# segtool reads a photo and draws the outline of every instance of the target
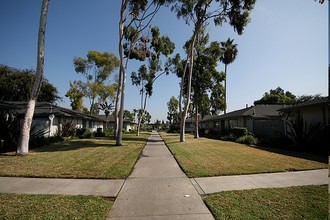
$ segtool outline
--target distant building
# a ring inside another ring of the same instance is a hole
[[[290,121],[294,121],[296,117],[299,117],[304,118],[303,119],[306,124],[306,126],[308,126],[313,123],[321,123],[324,127],[329,126],[330,122],[329,113],[330,108],[329,107],[329,101],[328,97],[323,97],[319,99],[317,99],[312,101],[286,107],[279,110],[282,114],[283,120],[287,121],[286,122]],[[287,131],[288,127],[287,125],[285,131]]]
[[[34,111],[32,126],[35,126],[35,131],[41,131],[47,136],[54,136],[58,133],[58,129],[67,122],[74,124],[76,128],[82,128],[90,130],[92,132],[97,131],[97,129],[105,129],[107,125],[109,129],[110,128],[114,128],[114,120],[113,116],[109,116],[108,120],[105,119],[105,115],[96,116],[83,113],[69,109],[61,107],[51,103],[41,102],[37,102],[35,108],[35,113]],[[27,102],[0,102],[0,110],[6,110],[10,109],[12,114],[14,110],[22,121],[26,110]],[[134,127],[134,123],[124,120],[124,130],[129,131]]]
[[[230,128],[239,127],[243,127],[247,128],[248,132],[252,133],[257,137],[264,139],[268,139],[275,136],[283,135],[285,131],[285,122],[281,119],[281,115],[278,110],[283,108],[283,105],[258,105],[254,106],[248,107],[242,109],[230,112],[222,115],[216,116],[209,116],[203,120],[200,121],[201,128],[210,129],[214,129],[219,131],[224,130]]]

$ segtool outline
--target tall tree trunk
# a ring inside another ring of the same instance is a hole
[[[142,82],[141,97],[141,101],[140,105],[141,103],[140,111],[143,111],[139,114],[138,115],[138,124],[136,136],[139,136],[140,134],[141,121],[144,113],[143,104],[144,90],[143,86],[144,86]]]
[[[118,133],[118,126],[119,104],[121,89],[121,83],[122,79],[121,74],[119,74],[118,81],[118,85],[116,95],[115,105],[114,120],[114,137],[117,137]],[[120,71],[121,73],[121,70]]]
[[[143,116],[144,118],[145,112],[145,111],[147,103],[147,98],[148,96],[147,91],[144,97],[144,104],[143,102],[140,104],[144,105],[140,107],[143,107],[141,108],[142,112],[138,119],[138,127],[137,136],[141,135],[140,134],[140,132]]]
[[[43,0],[41,10],[38,37],[37,65],[36,77],[33,85],[30,98],[27,105],[27,109],[25,115],[19,138],[17,150],[17,155],[24,155],[28,154],[29,150],[29,146],[30,132],[35,106],[37,99],[42,83],[43,76],[44,60],[44,54],[45,36],[47,17],[48,10],[49,0]]]
[[[119,83],[118,88],[119,86],[120,93],[116,94],[118,95],[118,99],[116,101],[118,100],[120,95],[120,106],[118,105],[117,111],[117,116],[118,116],[116,124],[116,132],[115,130],[116,138],[116,146],[118,146],[122,145],[122,135],[123,121],[124,103],[124,99],[123,101],[125,91],[124,84],[126,80],[126,76],[124,65],[123,41],[124,33],[124,13],[126,9],[127,2],[124,0],[122,0],[120,15],[119,28],[119,46],[120,65],[119,76]]]
[[[226,114],[227,110],[226,112],[227,108],[227,100],[226,102],[227,98],[226,100],[227,94],[226,86],[227,82],[226,84],[227,80],[227,64],[225,64],[225,73],[224,88],[225,92],[224,99],[224,105],[225,103],[224,110],[224,114]]]
[[[180,142],[184,142],[185,140],[185,132],[184,134],[185,128],[185,121],[183,124],[183,116],[182,101],[184,86],[184,82],[186,70],[187,70],[188,66],[189,55],[187,55],[186,62],[183,72],[183,76],[182,76],[180,88],[179,103],[179,108],[180,126]]]
[[[126,72],[123,68],[123,73],[122,88],[120,102],[119,120],[118,123],[118,132],[116,140],[116,146],[121,146],[122,144],[123,127],[124,115],[124,103],[125,95],[126,77]]]
[[[195,108],[195,127],[194,138],[199,138],[199,128],[198,113],[199,115],[198,101],[196,101]]]
[[[189,72],[188,77],[187,96],[186,101],[183,112],[182,112],[180,128],[180,142],[184,142],[185,140],[185,124],[188,111],[190,103],[191,89],[192,74],[193,70],[194,60],[194,47],[198,32],[199,32],[199,27],[195,28],[192,40],[189,51]]]

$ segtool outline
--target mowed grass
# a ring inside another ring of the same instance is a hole
[[[317,157],[308,155],[285,151],[272,152],[271,149],[262,149],[251,147],[246,145],[204,138],[194,139],[192,135],[186,135],[186,142],[179,142],[179,138],[178,134],[172,134],[162,133],[160,134],[186,174],[190,177],[198,177],[215,176],[228,175],[251,174],[260,173],[279,172],[305,170],[328,168],[328,164],[326,163],[315,161],[323,159]]]
[[[123,146],[115,146],[115,140],[112,138],[88,139],[80,139],[67,141],[31,150],[29,154],[23,157],[15,156],[15,152],[0,154],[0,176],[44,177],[65,178],[91,178],[112,179],[125,178],[129,176],[142,150],[145,145],[150,133],[142,133],[139,137],[134,134],[125,134],[123,140]]]
[[[237,219],[247,220],[258,219],[277,219],[298,220],[302,219],[319,220],[324,220],[328,219],[328,186],[300,186],[298,187],[294,187],[271,189],[258,189],[239,191],[231,191],[216,193],[205,196],[203,199],[212,212],[216,219],[226,220]]]
[[[10,194],[0,193],[0,218],[3,219],[54,219],[101,219],[105,219],[112,206],[113,201],[94,196],[75,196],[53,195],[26,195]]]

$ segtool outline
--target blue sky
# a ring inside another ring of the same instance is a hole
[[[309,95],[320,94],[324,96],[328,96],[328,20],[328,0],[322,5],[312,0],[258,0],[251,15],[251,22],[246,28],[243,35],[238,36],[228,24],[217,28],[211,22],[208,29],[212,41],[223,41],[230,37],[235,39],[239,52],[235,62],[228,66],[227,91],[228,112],[242,108],[247,104],[252,105],[254,101],[261,98],[264,93],[279,86],[283,89],[297,95]],[[65,107],[70,107],[70,102],[64,95],[69,90],[69,81],[85,79],[74,71],[73,60],[75,56],[85,57],[89,50],[107,51],[118,55],[118,25],[120,1],[98,0],[51,0],[49,10],[46,34],[45,65],[44,73],[49,82],[58,88],[59,94],[64,100],[58,104]],[[0,0],[0,64],[5,64],[12,67],[26,69],[36,69],[37,36],[41,4],[42,0]],[[152,121],[158,120],[166,120],[167,104],[171,96],[179,97],[179,81],[175,75],[161,76],[155,83],[153,96],[148,100],[147,110],[152,114]],[[175,15],[167,8],[162,8],[154,20],[153,25],[159,26],[161,33],[169,36],[176,45],[175,53],[183,53],[182,46],[192,33],[192,27],[177,19]],[[139,108],[139,90],[132,85],[128,74],[125,104],[125,108],[131,111],[135,108]],[[130,63],[128,73],[136,71],[141,64],[134,61]],[[218,70],[224,70],[223,64],[219,63]]]

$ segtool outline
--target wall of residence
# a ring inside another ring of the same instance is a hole
[[[314,122],[320,122],[326,125],[329,119],[328,111],[327,110],[325,105],[323,106],[312,106],[306,107],[300,110],[300,114],[306,122],[308,124],[310,124]]]
[[[285,133],[285,126],[284,121],[279,119],[275,120],[268,120],[270,119],[264,120],[259,120],[261,119],[257,120],[254,120],[253,125],[254,127],[252,132],[256,137],[264,139],[270,139],[270,138],[283,136]]]
[[[47,118],[37,118],[33,119],[33,123],[32,124],[36,126],[36,130],[42,130],[44,131],[44,135],[45,137],[58,135],[57,134],[58,132],[58,128],[65,123],[70,121],[71,122],[75,125],[75,128],[84,128],[88,129],[92,132],[96,132],[98,128],[102,128],[103,131],[103,123],[98,121],[80,119],[80,118],[60,117],[55,117],[51,120]]]

